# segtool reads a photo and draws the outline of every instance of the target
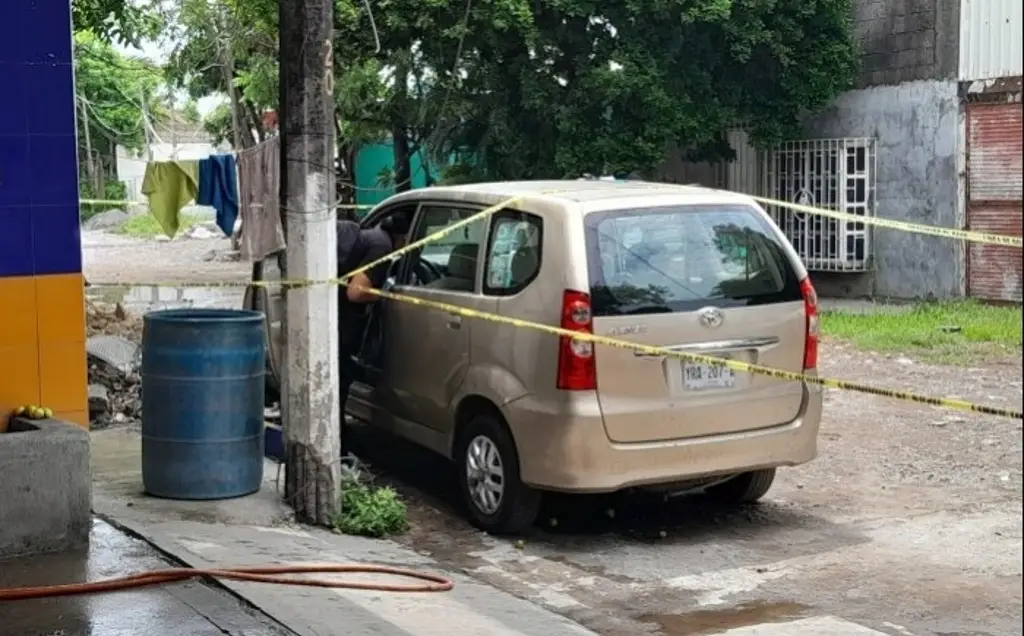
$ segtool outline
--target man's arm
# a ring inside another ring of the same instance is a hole
[[[350,279],[346,293],[349,300],[354,303],[368,303],[375,302],[379,297],[365,290],[375,288],[380,289],[383,285],[386,277],[390,262],[382,262],[369,270],[357,274]],[[360,267],[373,262],[388,254],[392,251],[390,242],[382,240],[374,240],[367,250]]]
[[[377,296],[365,290],[375,287],[365,273],[361,272],[354,276],[349,280],[346,292],[349,301],[362,304],[371,303],[379,299]]]

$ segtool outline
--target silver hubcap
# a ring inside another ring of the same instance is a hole
[[[470,497],[474,505],[482,512],[488,515],[496,514],[501,504],[504,488],[504,475],[502,459],[497,447],[487,436],[476,436],[469,444],[466,453],[466,474]]]

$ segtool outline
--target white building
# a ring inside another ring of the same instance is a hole
[[[173,117],[167,121],[155,124],[152,132],[156,143],[150,143],[149,148],[138,153],[131,152],[120,146],[117,149],[117,176],[126,186],[128,200],[137,201],[145,201],[141,188],[147,162],[151,159],[155,161],[182,160],[199,160],[214,154],[228,152],[232,149],[226,144],[216,146],[199,124],[193,124],[178,117]]]

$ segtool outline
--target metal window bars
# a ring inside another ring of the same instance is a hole
[[[763,154],[764,188],[769,198],[844,212],[866,217],[875,215],[876,142],[872,138],[845,138],[788,141]],[[809,270],[825,272],[869,272],[872,261],[870,228],[864,223],[843,221],[807,214],[779,206],[769,206],[770,213],[797,251]]]

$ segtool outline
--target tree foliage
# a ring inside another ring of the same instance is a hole
[[[857,55],[850,36],[851,0],[578,0],[394,0],[366,3],[361,0],[335,0],[334,72],[337,115],[342,150],[349,153],[361,143],[397,135],[410,141],[406,154],[423,145],[437,163],[459,155],[467,159],[451,171],[461,179],[552,177],[649,171],[663,161],[667,148],[677,148],[691,158],[716,159],[731,156],[725,135],[733,126],[748,126],[755,141],[766,144],[798,133],[801,121],[853,84]],[[260,128],[255,114],[277,106],[277,3],[273,0],[182,0],[170,77],[195,98],[214,92],[237,92],[238,113],[220,111],[206,121],[208,126],[232,124],[232,115],[249,114],[246,128]]]
[[[476,56],[467,66],[462,97],[467,108],[443,152],[461,147],[479,150],[478,169],[490,177],[527,177],[646,172],[662,161],[667,146],[674,145],[701,159],[729,158],[726,131],[738,125],[749,126],[754,139],[764,144],[798,132],[801,120],[853,84],[857,56],[850,37],[851,0],[606,0],[600,3],[583,0],[537,0],[529,28],[499,34],[473,28]]]
[[[144,60],[127,57],[114,50],[112,46],[90,32],[79,32],[74,35],[74,42],[79,154],[83,168],[97,161],[97,168],[112,176],[116,162],[116,148],[119,144],[130,150],[140,150],[146,142],[142,105],[144,99],[154,120],[162,118],[165,112],[162,95],[158,94],[164,83],[161,69]],[[94,183],[99,176],[90,175]]]
[[[252,0],[182,0],[168,10],[165,19],[172,26],[164,32],[164,43],[170,45],[171,53],[166,68],[166,76],[173,87],[184,90],[194,100],[213,94],[225,95],[227,99],[226,111],[222,107],[208,114],[203,126],[218,140],[226,140],[245,147],[257,143],[262,137],[262,113],[276,105],[276,38],[249,19],[256,3]]]
[[[159,28],[159,22],[155,13],[145,4],[128,0],[72,0],[71,6],[74,29],[79,32],[88,32],[105,42],[115,42],[126,45],[138,45],[141,40],[153,36]]]

